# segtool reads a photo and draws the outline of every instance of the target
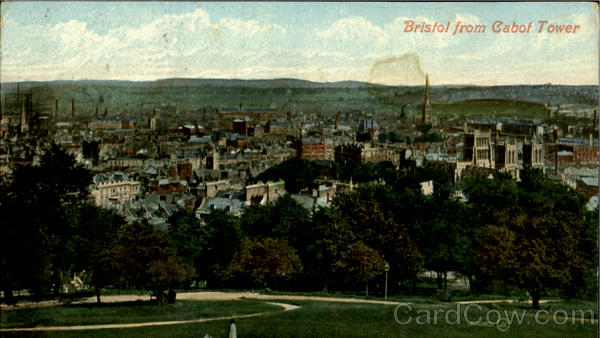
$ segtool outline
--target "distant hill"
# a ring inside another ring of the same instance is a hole
[[[1,83],[2,107],[7,113],[18,111],[22,103],[16,94],[18,86],[19,93],[33,93],[33,108],[43,112],[51,112],[54,108],[54,99],[59,101],[59,115],[66,116],[73,98],[77,110],[94,117],[101,118],[138,112],[145,114],[157,107],[182,112],[199,111],[207,107],[230,106],[271,106],[294,110],[331,112],[352,110],[397,112],[403,105],[420,105],[423,100],[424,86],[387,86],[357,81],[319,82],[287,78],[270,79],[266,80],[172,78],[152,81],[93,80]],[[545,105],[570,104],[582,104],[593,106],[598,105],[598,86],[535,85],[478,86],[474,85],[441,85],[430,87],[431,103],[448,103],[478,100],[504,100],[535,103]]]
[[[357,81],[319,82],[298,79],[286,78],[248,80],[240,79],[204,79],[182,78],[171,78],[152,81],[132,81],[110,80],[87,80],[67,81],[63,80],[53,81],[31,81],[19,83],[20,88],[25,89],[49,85],[50,86],[56,85],[60,86],[71,85],[79,86],[84,85],[103,85],[126,87],[213,87],[233,87],[256,88],[361,88],[388,87],[383,85]],[[2,82],[2,92],[16,90],[17,82]]]

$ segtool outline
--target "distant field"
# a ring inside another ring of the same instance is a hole
[[[432,104],[431,111],[432,116],[437,115],[444,115],[449,117],[453,116],[467,118],[476,118],[487,117],[491,118],[504,117],[533,118],[538,118],[542,119],[547,117],[547,112],[545,106],[541,104],[526,102],[502,100],[479,100],[475,101],[468,101],[452,103]]]

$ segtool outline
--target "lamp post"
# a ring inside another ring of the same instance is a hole
[[[388,278],[388,274],[390,267],[388,263],[386,261],[384,266],[385,276],[385,282],[384,295],[384,299],[387,300],[387,292]]]

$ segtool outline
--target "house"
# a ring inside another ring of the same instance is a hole
[[[91,194],[97,206],[104,207],[109,207],[115,205],[121,205],[139,195],[140,189],[140,183],[131,179],[126,175],[121,172],[115,172],[111,173],[99,174],[93,177],[93,181],[94,185],[92,189]]]

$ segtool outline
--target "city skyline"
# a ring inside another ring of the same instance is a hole
[[[319,82],[360,81],[393,85],[424,84],[424,73],[430,74],[431,85],[454,84],[497,85],[550,83],[576,85],[598,85],[598,10],[596,4],[584,3],[455,3],[165,3],[161,2],[143,3],[82,3],[16,2],[2,3],[1,78],[2,82],[94,79],[144,81],[168,78],[225,78],[248,79],[293,78]],[[423,25],[437,23],[450,26],[447,33],[406,32],[406,20]],[[506,24],[526,25],[531,22],[534,27],[529,33],[494,33],[491,26],[498,20]],[[548,21],[548,25],[580,25],[576,34],[539,32],[538,21]],[[486,32],[452,34],[458,24],[486,26]]]

